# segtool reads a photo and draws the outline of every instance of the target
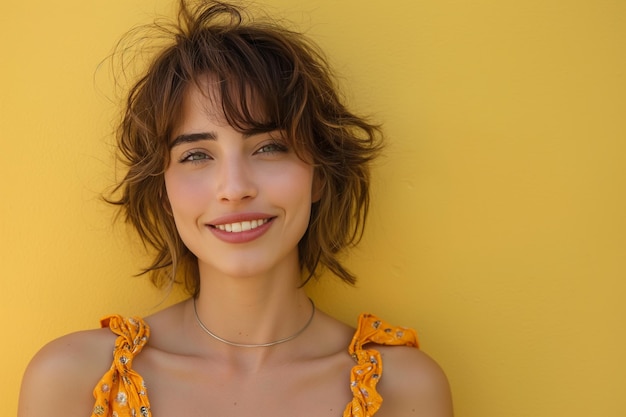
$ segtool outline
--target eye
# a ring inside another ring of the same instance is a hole
[[[283,153],[288,151],[288,148],[283,144],[279,142],[276,141],[265,144],[258,149],[255,153],[260,154],[264,154]]]
[[[206,160],[212,159],[206,152],[200,151],[188,151],[183,154],[179,160],[180,163],[186,163],[188,162],[193,163],[197,163],[202,162]]]

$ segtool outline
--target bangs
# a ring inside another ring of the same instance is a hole
[[[221,111],[226,122],[238,131],[248,134],[252,134],[278,130],[284,131],[289,141],[293,141],[296,128],[306,107],[307,96],[302,78],[294,63],[293,55],[277,36],[247,28],[241,27],[237,30],[221,31],[217,28],[206,29],[200,32],[197,36],[178,46],[182,63],[185,57],[195,57],[191,67],[187,69],[189,78],[206,96],[209,104]]]
[[[280,118],[273,109],[272,97],[259,92],[257,87],[245,80],[231,75],[226,78],[218,78],[214,73],[197,75],[185,90],[185,95],[190,88],[196,89],[204,98],[204,110],[209,118],[228,124],[240,133],[249,134],[260,133],[277,130],[284,128],[277,122]]]

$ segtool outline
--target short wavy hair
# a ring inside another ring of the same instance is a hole
[[[370,164],[383,146],[380,126],[354,114],[346,108],[327,60],[317,45],[305,36],[265,17],[254,18],[241,6],[215,1],[190,2],[181,0],[177,21],[166,26],[156,23],[152,27],[167,35],[138,81],[129,89],[117,133],[119,157],[127,168],[108,201],[119,206],[124,219],[134,227],[145,245],[154,249],[155,255],[150,265],[143,270],[158,288],[181,281],[190,295],[196,296],[200,289],[197,259],[181,241],[167,202],[163,172],[168,168],[171,136],[180,118],[183,98],[190,84],[201,86],[200,80],[208,76],[217,81],[220,104],[229,125],[242,132],[255,133],[277,130],[284,132],[287,141],[302,159],[312,163],[317,180],[321,185],[320,199],[312,205],[309,226],[299,243],[299,259],[303,274],[303,285],[323,267],[350,284],[355,284],[355,276],[343,266],[338,257],[343,249],[354,245],[361,239],[369,205]],[[259,119],[258,108],[262,108],[263,118]]]

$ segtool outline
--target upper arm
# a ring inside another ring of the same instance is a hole
[[[114,338],[110,331],[94,330],[67,335],[49,343],[40,350],[30,362],[23,377],[20,393],[18,412],[18,417],[31,417],[45,415],[49,417],[61,416],[68,417],[90,415],[94,402],[92,392],[100,377],[107,371],[111,364]]]
[[[448,381],[443,371],[435,361],[418,349],[405,347],[385,347],[380,350],[382,357],[383,373],[379,386],[379,391],[384,400],[381,409],[381,416],[448,417],[453,417],[452,399]]]

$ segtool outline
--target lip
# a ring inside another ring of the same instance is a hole
[[[205,225],[211,233],[219,239],[227,243],[246,243],[255,240],[267,232],[271,226],[275,217],[265,213],[238,213],[224,216],[214,219],[207,223]],[[253,229],[239,232],[229,232],[218,228],[215,226],[248,221],[252,221],[253,220],[266,220],[265,223]]]

